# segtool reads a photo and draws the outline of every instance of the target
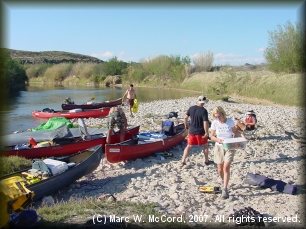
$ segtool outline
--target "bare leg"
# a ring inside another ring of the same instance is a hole
[[[244,124],[237,121],[236,123],[235,121],[235,126],[237,130],[242,130],[243,132],[246,128],[246,124],[245,126]]]
[[[224,170],[223,172],[224,163],[220,164],[217,164],[218,168],[218,173],[223,181],[224,179]]]
[[[108,129],[107,134],[106,143],[109,144],[110,144],[111,140],[111,136],[113,132],[113,129]]]
[[[224,162],[223,173],[224,171],[224,180],[223,178],[224,182],[224,188],[227,189],[228,184],[230,177],[230,168],[231,162]]]
[[[123,129],[120,129],[120,142],[123,142],[125,138],[125,132],[126,132],[125,128],[121,128]]]
[[[205,160],[205,162],[208,162],[208,143],[207,143],[203,145],[203,149]]]
[[[186,159],[190,152],[190,150],[192,147],[192,145],[187,145],[185,149],[184,150],[183,156],[182,159],[182,163],[186,163]]]

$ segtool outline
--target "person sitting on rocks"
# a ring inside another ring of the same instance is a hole
[[[256,115],[253,110],[251,110],[246,113],[246,114],[248,117],[242,122],[235,118],[235,125],[236,129],[241,131],[250,130],[254,130],[256,125],[257,121]]]

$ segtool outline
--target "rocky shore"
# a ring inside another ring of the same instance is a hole
[[[53,198],[59,200],[67,200],[72,197],[88,197],[101,198],[106,197],[110,201],[116,201],[126,200],[145,203],[152,202],[158,203],[158,211],[169,216],[184,215],[188,220],[195,217],[207,216],[207,225],[223,226],[234,225],[226,218],[235,211],[248,206],[258,211],[268,218],[277,217],[271,222],[266,222],[266,226],[302,227],[305,223],[305,143],[299,140],[297,136],[305,136],[305,109],[299,108],[242,104],[238,102],[211,101],[205,106],[212,120],[211,114],[214,107],[222,106],[227,113],[228,117],[244,119],[246,111],[251,109],[256,112],[258,121],[258,129],[248,136],[249,140],[245,149],[237,150],[231,169],[231,176],[229,184],[229,199],[222,199],[220,194],[209,194],[199,192],[199,186],[222,186],[222,180],[218,177],[217,164],[205,165],[201,147],[193,147],[187,161],[187,167],[180,168],[180,162],[187,140],[168,151],[175,155],[162,161],[160,157],[152,156],[114,164],[108,163],[104,156],[100,165],[90,176],[84,177],[67,188],[60,191]],[[123,106],[128,118],[128,125],[141,125],[141,131],[158,131],[161,127],[161,123],[169,112],[174,111],[179,113],[179,119],[172,118],[174,122],[182,122],[186,110],[192,105],[196,104],[196,98],[191,97],[181,99],[140,103],[138,111],[134,116],[130,118],[127,106]],[[248,172],[257,173],[276,180],[280,180],[298,187],[297,195],[286,194],[269,189],[262,189],[245,183],[245,178]],[[106,125],[106,119],[85,119],[87,126]],[[213,160],[213,142],[209,142],[209,159]],[[288,222],[291,217],[296,217],[298,222]]]

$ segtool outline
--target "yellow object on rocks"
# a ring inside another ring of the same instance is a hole
[[[139,103],[137,99],[134,99],[134,103],[132,108],[132,112],[135,113],[139,112],[138,111],[138,109]]]

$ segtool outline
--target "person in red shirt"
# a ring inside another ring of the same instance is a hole
[[[249,111],[245,114],[249,116],[244,120],[246,121],[242,122],[241,122],[235,118],[236,122],[235,120],[235,126],[237,130],[242,130],[240,131],[249,130],[254,130],[255,128],[255,126],[257,122],[256,116],[253,110],[251,110]]]

